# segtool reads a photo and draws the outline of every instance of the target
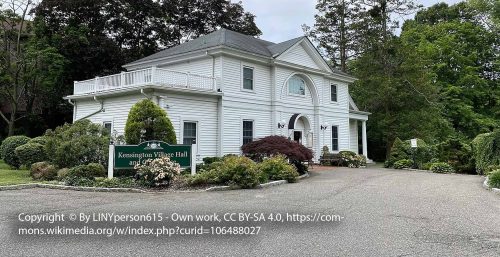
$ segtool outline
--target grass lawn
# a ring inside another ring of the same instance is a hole
[[[14,170],[10,169],[9,165],[5,164],[1,159],[0,162],[0,186],[9,185],[22,184],[34,182],[30,176],[28,170]]]

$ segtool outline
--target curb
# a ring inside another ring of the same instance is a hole
[[[91,187],[83,187],[71,186],[57,185],[49,184],[33,183],[31,184],[25,184],[5,186],[0,186],[0,191],[15,190],[25,189],[40,188],[50,189],[67,190],[79,191],[94,192],[123,192],[144,193],[148,192],[143,190],[134,188],[113,188]]]
[[[487,176],[486,177],[483,183],[483,187],[494,192],[495,193],[500,195],[500,189],[498,188],[493,188],[489,187],[488,183],[488,179],[489,180]]]
[[[305,173],[305,174],[299,176],[298,179],[299,180],[306,179],[304,178],[309,178],[310,176],[310,174],[309,173]]]

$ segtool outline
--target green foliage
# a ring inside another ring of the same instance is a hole
[[[487,133],[478,135],[472,142],[472,146],[473,154],[476,164],[476,169],[479,174],[484,174],[488,166],[493,165],[500,165],[500,130],[497,130],[491,133]]]
[[[500,188],[500,169],[499,169],[492,171],[488,176],[488,185],[492,188]]]
[[[209,185],[214,184],[219,184],[221,183],[216,169],[210,169],[212,170],[207,170],[197,174],[193,176],[189,176],[187,177],[187,181],[188,185],[193,186]]]
[[[15,168],[19,168],[21,164],[20,161],[15,152],[15,149],[19,146],[26,144],[30,139],[29,137],[23,136],[12,136],[5,139],[0,146],[0,157],[9,165]]]
[[[156,140],[160,140],[170,144],[176,144],[177,142],[175,132],[172,124],[164,110],[149,99],[143,99],[135,104],[131,109],[129,113],[125,128],[125,139],[128,144],[137,144],[143,141]],[[141,137],[141,130],[145,130],[145,134]]]
[[[66,178],[66,179],[71,177],[82,178],[94,179],[96,177],[102,177],[106,176],[106,172],[104,167],[100,164],[96,163],[89,163],[91,164],[84,165],[80,165],[70,168],[67,173]]]
[[[219,162],[222,161],[223,158],[219,157],[204,157],[203,159],[203,163],[207,165],[209,165],[215,162]]]
[[[36,162],[38,163],[33,163],[31,166],[30,173],[31,177],[36,180],[53,180],[56,178],[57,174],[57,168],[53,165],[47,162]]]
[[[475,173],[475,169],[473,155],[471,146],[465,140],[456,137],[452,137],[441,143],[437,145],[437,152],[440,160],[447,161],[453,167],[456,172],[461,173],[467,173],[471,174]]]
[[[424,164],[430,162],[432,158],[436,155],[436,151],[435,147],[427,144],[421,139],[417,139],[417,148],[411,148],[410,140],[402,141],[398,138],[396,138],[390,152],[389,157],[384,164],[385,167],[393,167],[394,163],[399,160],[410,159],[415,161],[415,168],[422,169]]]
[[[366,158],[363,156],[355,153],[351,151],[340,151],[339,154],[341,159],[340,164],[342,166],[346,166],[352,168],[358,168],[364,166],[366,166]]]
[[[411,168],[413,164],[413,160],[403,159],[401,160],[396,161],[393,165],[394,168],[397,169]]]
[[[16,154],[20,164],[25,166],[30,168],[33,163],[45,161],[47,157],[46,158],[45,148],[44,146],[38,143],[31,143],[31,141],[29,141],[29,143],[19,146],[15,149],[15,154]]]
[[[487,175],[493,171],[496,170],[500,169],[500,165],[491,165],[489,166],[485,169],[485,170],[484,174]]]
[[[452,166],[447,163],[443,162],[438,162],[431,164],[430,169],[430,171],[431,171],[435,173],[451,173],[455,172]]]
[[[47,142],[45,146],[46,152],[52,154],[49,154],[50,161],[56,164],[60,167],[73,167],[79,165],[83,165],[91,163],[99,163],[103,165],[107,165],[108,152],[109,146],[109,133],[104,127],[99,124],[95,124],[87,120],[79,120],[72,124],[66,124],[55,129],[54,131],[48,130],[45,135],[47,138]]]
[[[117,178],[113,177],[115,178],[96,178],[93,184],[93,186],[97,187],[112,188],[130,188],[136,186],[135,181],[131,178]]]
[[[45,136],[41,136],[37,137],[30,139],[28,143],[35,143],[43,145],[46,145],[47,141],[47,137]]]
[[[69,172],[69,168],[62,168],[57,171],[57,180],[63,180],[68,176]]]
[[[260,163],[258,164],[258,168],[260,172],[267,176],[268,179],[273,180],[286,180],[290,183],[296,182],[299,175],[294,166],[288,163],[288,161],[286,157],[282,155],[278,155],[270,158],[265,159]]]
[[[68,176],[63,180],[65,184],[65,185],[70,186],[89,187],[93,187],[95,183],[95,179],[94,178],[80,177],[72,176]]]

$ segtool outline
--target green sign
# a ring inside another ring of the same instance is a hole
[[[180,164],[181,167],[187,167],[191,166],[191,145],[170,145],[161,141],[149,141],[136,145],[116,145],[114,152],[114,169],[133,169],[136,164],[143,164],[146,160],[159,158],[167,155],[172,160]]]

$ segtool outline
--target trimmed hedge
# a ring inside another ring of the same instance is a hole
[[[430,171],[434,172],[435,173],[451,173],[455,172],[452,166],[447,163],[441,162],[436,162],[438,163],[433,163],[430,167]]]
[[[96,177],[104,177],[106,176],[106,172],[104,166],[100,164],[96,163],[89,163],[91,164],[83,165],[79,165],[69,169],[66,176],[67,178],[70,177],[84,178],[93,179]]]
[[[290,183],[296,182],[299,176],[299,174],[294,166],[288,163],[288,161],[284,155],[280,155],[265,159],[264,161],[258,164],[259,171],[266,175],[269,180],[286,180]]]
[[[15,149],[15,154],[16,154],[20,164],[25,166],[30,168],[32,164],[37,162],[41,162],[46,160],[45,148],[42,144],[36,143],[31,143],[31,140],[29,143],[19,146]]]
[[[155,140],[160,140],[170,144],[176,144],[177,142],[175,132],[172,124],[165,111],[149,99],[143,99],[135,104],[130,110],[125,127],[125,139],[128,144],[137,144],[141,141],[141,130],[145,130],[144,138],[142,138],[144,141]]]
[[[15,152],[15,149],[20,146],[26,144],[30,139],[29,137],[23,136],[12,136],[5,139],[0,146],[0,156],[4,161],[6,163],[12,167],[16,168],[16,169],[20,167],[21,163]]]
[[[476,165],[476,169],[478,174],[485,174],[488,166],[496,165],[500,165],[500,129],[490,133],[481,134],[477,136],[472,142],[472,150]]]
[[[397,169],[411,168],[413,164],[413,162],[412,160],[404,159],[403,160],[399,160],[394,163],[393,166],[396,170]]]
[[[47,139],[49,139],[45,136],[40,136],[38,137],[37,137],[30,139],[28,143],[37,143],[43,145],[45,145],[47,143]]]
[[[425,163],[431,162],[429,161],[436,156],[436,150],[434,146],[429,145],[421,139],[417,139],[418,148],[412,148],[411,145],[410,140],[403,141],[398,138],[396,138],[391,149],[390,153],[388,158],[384,164],[384,166],[388,168],[393,166],[396,161],[406,159],[415,159],[415,163],[418,169],[422,169]]]

